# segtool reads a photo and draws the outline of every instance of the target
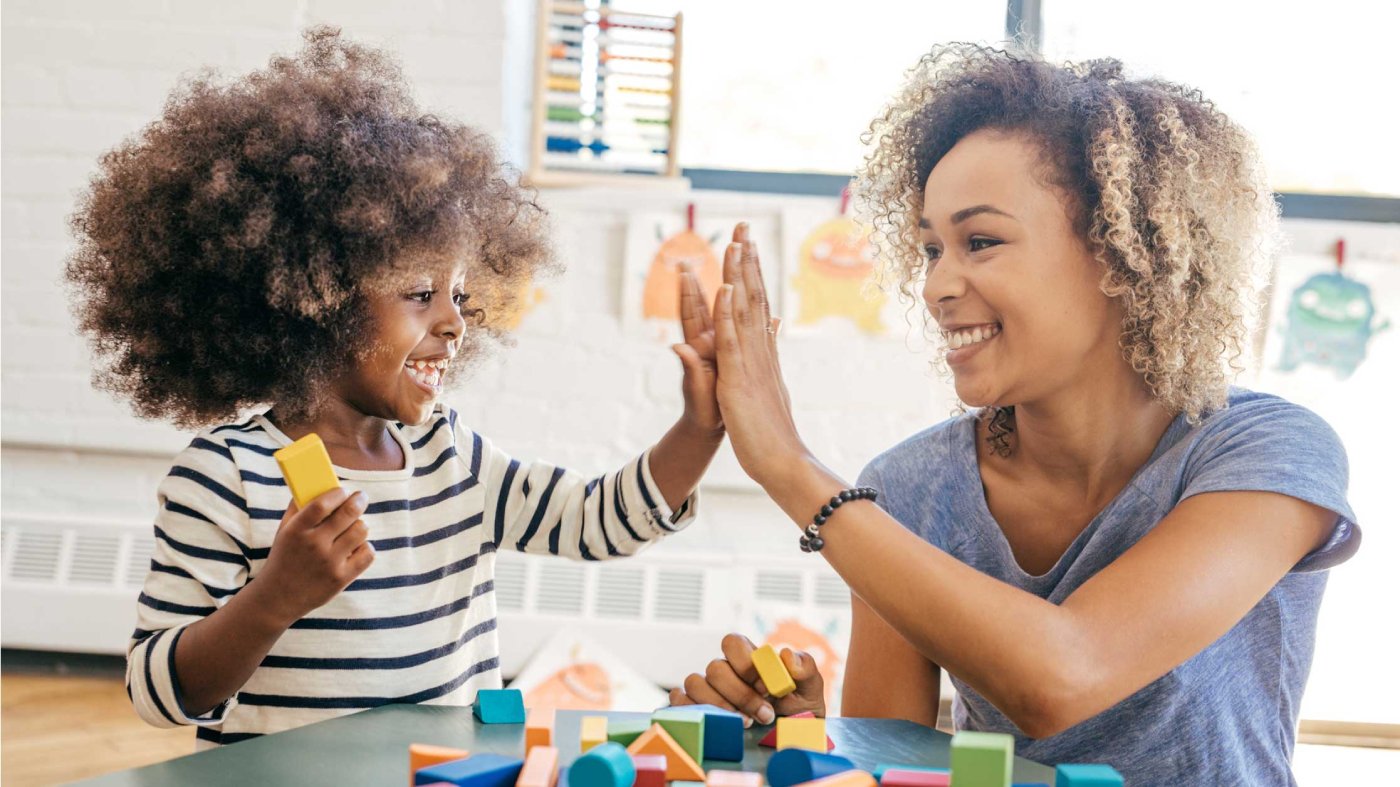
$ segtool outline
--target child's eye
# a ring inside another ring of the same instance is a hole
[[[924,247],[924,252],[928,260],[935,261],[941,256],[941,249],[933,244],[929,244]]]
[[[1001,242],[993,239],[982,237],[974,237],[969,240],[969,247],[970,251],[975,252],[987,249],[1000,244]]]
[[[458,307],[466,305],[469,297],[468,293],[457,293],[453,297],[453,301]]]
[[[407,297],[412,300],[425,304],[430,302],[432,297],[435,293],[431,290],[425,290],[409,294]]]

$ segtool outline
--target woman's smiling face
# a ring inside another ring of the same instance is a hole
[[[464,264],[448,264],[402,276],[367,297],[376,332],[371,351],[357,363],[342,384],[339,394],[359,412],[412,425],[423,423],[430,417],[454,358],[461,349],[466,325],[462,312],[466,303]]]
[[[1104,270],[1075,231],[1070,198],[1043,178],[1046,166],[1037,143],[1023,135],[984,128],[960,140],[934,167],[926,183],[920,233],[929,260],[923,294],[931,314],[939,325],[959,399],[971,406],[1006,406],[1036,400],[1081,382],[1122,361],[1118,346],[1122,320],[1122,309],[1101,291],[1099,283]]]

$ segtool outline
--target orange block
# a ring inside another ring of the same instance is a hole
[[[556,748],[546,745],[537,745],[528,752],[524,764],[517,782],[517,787],[556,787],[558,776],[558,766],[559,752]]]
[[[666,780],[705,781],[705,773],[691,756],[658,724],[653,724],[650,728],[635,740],[627,749],[630,755],[657,754],[665,756],[667,763]]]
[[[555,715],[553,709],[542,708],[529,710],[526,725],[525,750],[527,755],[536,746],[551,746]]]
[[[807,782],[796,787],[877,787],[877,783],[871,774],[860,770],[852,770],[839,773],[819,779]]]
[[[471,756],[468,751],[454,748],[425,744],[414,743],[409,746],[410,767],[408,784],[413,787],[415,772],[420,769],[465,758]]]
[[[762,787],[762,776],[756,772],[716,769],[709,771],[706,777],[706,787]]]

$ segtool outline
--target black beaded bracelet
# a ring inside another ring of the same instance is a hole
[[[860,487],[844,490],[830,500],[814,518],[812,524],[808,525],[803,535],[799,540],[799,546],[803,552],[817,552],[824,546],[824,541],[819,534],[819,529],[834,512],[838,508],[846,502],[853,500],[866,500],[875,501],[877,497],[877,491],[870,487]]]

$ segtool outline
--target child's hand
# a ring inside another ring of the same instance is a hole
[[[750,656],[756,648],[750,640],[738,633],[724,636],[721,645],[723,657],[711,660],[704,674],[692,674],[685,679],[682,689],[671,690],[669,698],[672,705],[711,704],[721,708],[733,709],[744,715],[746,727],[753,720],[769,725],[778,717],[809,711],[820,717],[825,717],[824,682],[811,655],[784,649],[778,654],[796,684],[796,690],[782,698],[773,698],[768,695]]]
[[[319,496],[303,510],[298,509],[294,501],[290,504],[280,524],[266,563],[257,580],[266,583],[278,605],[278,611],[290,624],[328,602],[368,568],[374,559],[374,549],[368,541],[368,528],[360,518],[368,503],[362,491],[351,495],[341,487]]]
[[[702,288],[697,277],[688,265],[683,264],[680,279],[680,312],[684,341],[672,348],[682,362],[684,373],[682,385],[685,404],[685,419],[705,434],[723,432],[723,424],[716,395],[717,368],[714,331],[710,311],[707,307]]]

